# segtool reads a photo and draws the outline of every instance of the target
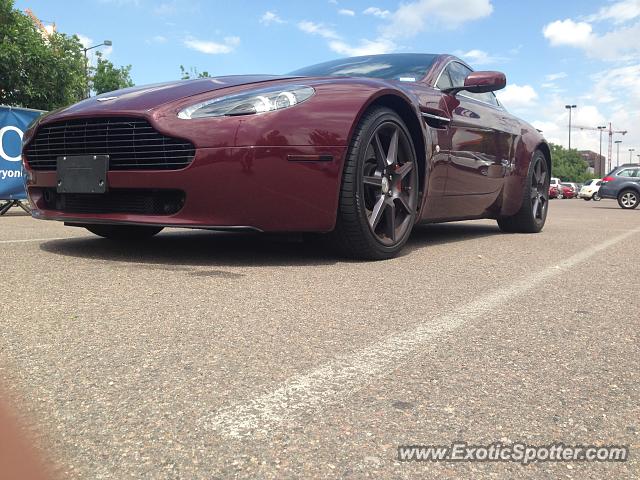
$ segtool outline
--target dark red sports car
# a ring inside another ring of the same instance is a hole
[[[63,221],[109,238],[130,239],[154,235],[164,227],[291,232],[323,232],[343,252],[354,257],[378,259],[394,256],[407,240],[415,224],[493,217],[506,232],[539,232],[547,216],[550,161],[549,146],[535,128],[508,113],[491,92],[505,87],[505,75],[497,72],[475,72],[460,59],[447,55],[415,54],[389,54],[340,59],[294,71],[286,76],[227,76],[136,87],[100,95],[44,116],[25,135],[23,148],[25,179],[35,218]]]

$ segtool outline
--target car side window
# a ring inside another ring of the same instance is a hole
[[[464,86],[464,82],[466,78],[473,71],[461,63],[455,62],[451,62],[447,67],[441,78],[445,76],[444,73],[448,73],[450,78],[451,86],[456,87]],[[494,106],[499,106],[497,99],[493,92],[481,93],[474,93],[465,91],[461,94],[482,102],[490,104]],[[438,85],[438,88],[443,88]]]
[[[436,85],[438,89],[442,90],[453,87],[448,71],[448,69],[445,69],[440,76]]]
[[[632,177],[636,176],[635,173],[637,171],[630,169],[626,169],[619,172],[618,172],[617,176],[624,177]]]

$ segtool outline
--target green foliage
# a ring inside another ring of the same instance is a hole
[[[194,67],[189,68],[191,69],[187,69],[182,65],[180,65],[181,76],[181,80],[186,80],[194,78],[209,78],[212,76],[206,71],[200,72]]]
[[[133,86],[134,84],[130,76],[131,65],[123,66],[119,68],[115,67],[112,62],[103,58],[101,52],[96,52],[97,61],[96,66],[92,68],[92,87],[96,94],[107,92]]]
[[[53,110],[74,103],[83,99],[88,88],[87,84],[85,58],[82,44],[76,35],[71,36],[57,32],[47,35],[40,31],[29,17],[14,7],[14,0],[0,0],[0,104],[46,110]],[[133,85],[130,76],[131,65],[116,69],[111,62],[98,55],[98,62],[95,68],[90,69],[93,74],[93,89],[99,93]]]
[[[552,176],[560,178],[563,181],[568,181],[582,183],[590,179],[595,178],[595,176],[587,171],[588,164],[575,149],[568,150],[559,145],[551,144],[552,166]]]
[[[47,110],[51,110],[80,100],[86,87],[82,46],[78,38],[55,32],[47,36],[38,30],[30,18],[18,10],[13,8],[13,0],[0,0],[0,103],[5,104]]]

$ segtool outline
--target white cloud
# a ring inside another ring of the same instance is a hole
[[[316,23],[309,21],[305,21],[298,22],[298,28],[302,31],[309,34],[318,35],[326,39],[332,39],[337,40],[341,37],[333,30],[327,27],[320,23]]]
[[[473,65],[484,65],[498,63],[506,61],[507,59],[503,57],[497,56],[493,56],[482,50],[474,49],[466,52],[460,51],[454,52],[454,54],[464,59]]]
[[[227,54],[234,51],[235,47],[239,45],[240,41],[239,37],[232,36],[230,37],[225,37],[223,43],[200,40],[193,37],[187,37],[184,41],[184,45],[191,49],[207,54]]]
[[[410,3],[404,3],[393,13],[390,24],[383,29],[383,33],[389,38],[414,36],[424,30],[427,26],[436,24],[441,27],[454,28],[465,22],[486,17],[492,13],[493,7],[490,0],[417,0]]]
[[[156,15],[164,16],[176,14],[177,6],[175,2],[164,2],[166,3],[161,3],[156,6],[153,11]]]
[[[355,16],[355,11],[350,9],[342,9],[338,10],[338,12],[340,15],[349,16]]]
[[[382,38],[377,40],[371,41],[366,39],[362,39],[357,46],[352,46],[340,40],[334,40],[329,43],[330,48],[337,53],[348,56],[356,56],[380,54],[388,53],[394,51],[396,47],[395,43],[390,40]]]
[[[584,22],[575,22],[570,19],[553,21],[543,28],[543,34],[553,46],[567,45],[577,47],[583,47],[591,43],[593,39],[593,34],[591,24]]]
[[[276,24],[280,24],[287,23],[279,17],[275,12],[270,11],[266,11],[262,16],[260,19],[260,23],[264,24],[264,25],[268,26],[275,23]]]
[[[515,109],[529,107],[534,105],[538,95],[531,85],[525,85],[509,84],[502,90],[497,91],[496,93],[501,103],[502,103],[508,108],[513,108]]]
[[[587,21],[592,22],[607,20],[610,20],[617,24],[626,22],[640,16],[640,0],[622,0],[605,7],[601,7],[597,13],[587,17]]]
[[[149,44],[163,44],[167,42],[168,40],[165,36],[161,35],[156,35],[145,41]]]
[[[545,77],[546,81],[552,82],[559,79],[566,78],[567,74],[564,72],[560,72],[556,73],[547,74]]]
[[[377,7],[367,7],[363,12],[363,14],[367,15],[371,15],[380,18],[384,18],[382,19],[389,17],[392,13],[388,10],[384,10]]]

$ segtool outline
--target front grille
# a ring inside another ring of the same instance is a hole
[[[158,132],[144,119],[132,118],[87,118],[52,123],[38,128],[35,138],[29,144],[25,152],[29,164],[33,170],[56,170],[57,157],[77,155],[109,155],[109,170],[174,170],[183,168],[190,164],[195,154],[195,148],[190,142],[166,136]]]
[[[45,189],[43,193],[44,208],[69,213],[103,214],[120,213],[155,215],[169,215],[177,213],[184,206],[185,197],[184,192],[177,190],[123,189],[113,189],[104,194],[75,194],[67,193],[63,194],[57,193],[56,189]]]

